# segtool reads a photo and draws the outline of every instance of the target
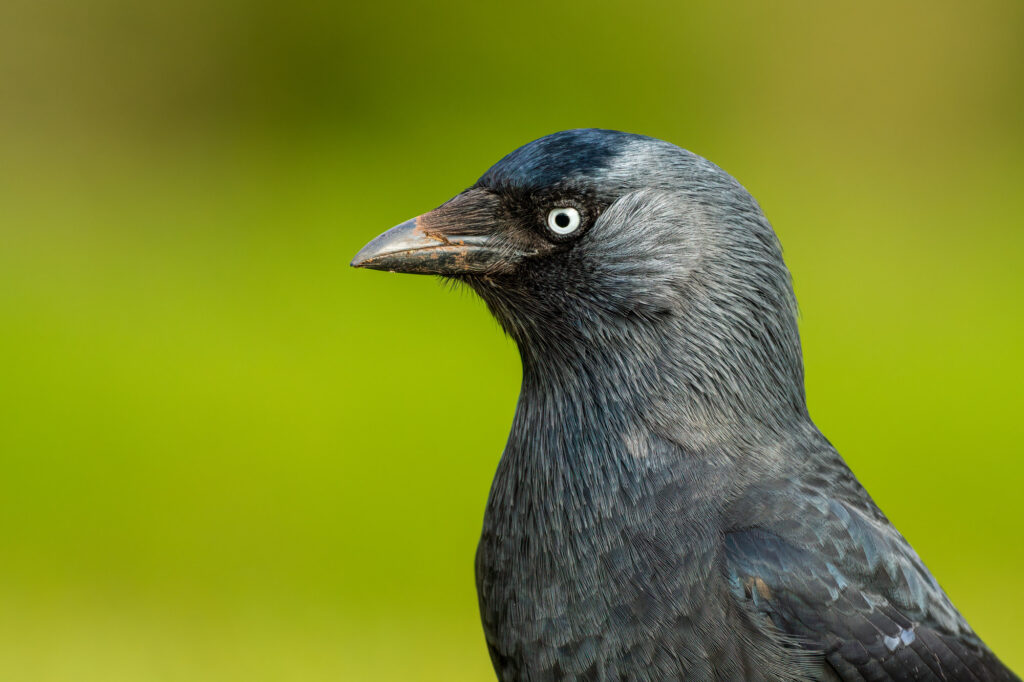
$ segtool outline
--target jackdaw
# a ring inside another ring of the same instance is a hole
[[[452,277],[475,290],[519,348],[523,370],[521,390],[509,437],[490,491],[475,563],[479,604],[489,652],[500,680],[1017,680],[970,628],[908,543],[887,519],[807,413],[796,301],[777,237],[754,199],[735,179],[704,158],[657,139],[612,130],[567,130],[534,141],[505,156],[469,188],[434,210],[401,224],[371,241],[353,260],[354,267]]]

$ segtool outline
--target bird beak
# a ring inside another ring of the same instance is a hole
[[[491,274],[509,271],[514,259],[509,257],[508,252],[496,246],[492,235],[499,218],[500,203],[492,194],[480,189],[469,189],[435,210],[402,223],[379,235],[360,250],[351,262],[352,267],[418,274],[450,275]]]

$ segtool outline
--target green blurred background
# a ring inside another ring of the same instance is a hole
[[[478,621],[472,566],[483,506],[518,394],[519,357],[479,302],[429,279],[350,270],[348,260],[370,236],[447,200],[512,148],[557,129],[599,125],[658,136],[702,154],[734,174],[759,199],[781,236],[800,300],[811,413],[983,637],[1012,666],[1024,671],[1022,486],[1024,294],[1024,2],[820,3],[597,3],[269,2],[3,0],[0,20],[0,679],[44,681],[493,680]]]

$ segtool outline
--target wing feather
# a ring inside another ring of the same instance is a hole
[[[797,638],[805,648],[820,651],[840,679],[886,682],[921,680],[991,681],[1018,680],[976,636],[909,545],[865,494],[847,499],[826,498],[820,489],[836,490],[836,486],[808,487],[789,480],[751,491],[737,505],[732,518],[764,520],[757,526],[737,527],[725,535],[725,566],[734,597],[768,617],[784,635]]]

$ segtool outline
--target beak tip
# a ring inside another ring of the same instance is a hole
[[[373,239],[361,249],[357,253],[350,262],[350,267],[361,269],[380,269],[388,257],[409,249],[412,246],[420,246],[414,235],[417,219],[413,218],[393,228]]]

